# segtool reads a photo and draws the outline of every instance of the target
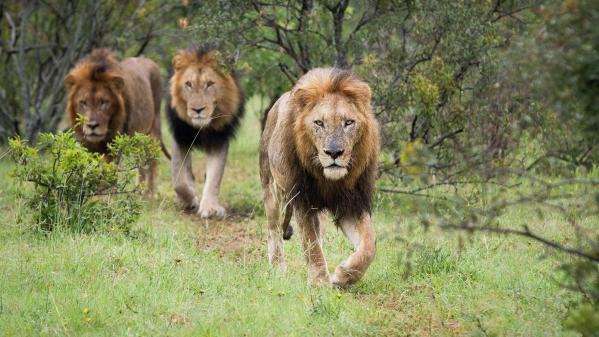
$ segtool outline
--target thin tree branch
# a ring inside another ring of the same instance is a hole
[[[523,225],[523,230],[519,230],[507,228],[474,225],[462,224],[457,225],[455,224],[441,224],[440,228],[448,230],[482,231],[503,234],[512,234],[527,237],[542,243],[555,249],[585,258],[595,262],[599,263],[599,255],[585,252],[579,249],[563,245],[556,242],[540,236],[532,232],[527,225]]]
[[[444,141],[449,138],[453,137],[458,134],[464,131],[462,130],[464,129],[459,129],[457,130],[451,131],[444,134],[439,137],[428,147],[431,148],[431,149],[439,145]]]

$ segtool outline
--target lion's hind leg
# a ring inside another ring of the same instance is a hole
[[[155,193],[155,189],[156,181],[158,177],[158,172],[157,168],[158,164],[158,160],[151,160],[145,173],[145,180],[148,189],[147,194],[150,197],[154,197]],[[152,127],[152,131],[150,132],[150,136],[163,146],[161,137],[160,126],[160,120],[159,116],[156,116]]]
[[[264,202],[267,219],[268,233],[268,257],[270,265],[274,267],[278,266],[282,269],[286,269],[286,265],[283,248],[283,239],[289,239],[292,233],[292,229],[289,225],[292,213],[292,207],[290,206],[283,190],[273,182],[265,189]]]
[[[151,198],[155,197],[155,188],[157,176],[157,160],[152,160],[149,162],[149,166],[146,173],[146,181],[148,190],[147,191],[147,196]]]
[[[140,167],[138,171],[139,173],[137,181],[137,185],[141,188],[141,192],[147,197],[151,198],[154,197],[156,168],[156,164],[154,160],[152,160],[147,167]]]

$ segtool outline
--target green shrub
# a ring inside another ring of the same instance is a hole
[[[597,307],[590,304],[581,304],[574,310],[573,310],[565,321],[564,324],[567,328],[575,331],[580,333],[584,337],[599,337],[599,314],[597,310]]]
[[[145,135],[137,134],[133,137],[120,135],[108,146],[110,161],[101,154],[89,152],[76,141],[72,131],[68,131],[55,134],[41,134],[37,143],[33,146],[18,137],[9,140],[12,157],[17,164],[13,173],[17,181],[25,186],[31,183],[33,188],[24,188],[20,191],[32,213],[33,222],[43,231],[50,231],[62,228],[79,232],[91,232],[100,229],[128,233],[129,227],[137,218],[140,212],[140,199],[137,193],[142,186],[135,179],[139,168],[146,168],[150,161],[158,158],[160,150],[156,141]]]

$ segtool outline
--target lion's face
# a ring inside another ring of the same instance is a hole
[[[222,79],[211,67],[190,66],[183,71],[178,84],[180,93],[180,96],[186,105],[186,116],[180,116],[190,124],[197,128],[202,128],[210,124],[212,120],[223,117],[216,114],[217,103],[220,99],[219,94],[223,89]]]
[[[305,115],[303,122],[307,135],[316,151],[314,162],[321,165],[325,178],[332,180],[338,180],[343,178],[347,175],[352,164],[352,154],[356,143],[362,136],[362,130],[366,121],[356,106],[342,95],[330,94],[325,97]]]
[[[97,143],[105,141],[110,129],[110,124],[112,117],[118,110],[117,99],[114,92],[108,88],[106,84],[100,83],[87,83],[79,87],[73,97],[72,107],[75,113],[84,117],[83,122],[80,127],[85,140],[91,143]]]

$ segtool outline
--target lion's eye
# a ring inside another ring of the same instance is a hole
[[[84,108],[88,105],[87,104],[85,100],[83,100],[79,102],[80,106],[83,108]]]
[[[349,126],[353,125],[355,122],[354,120],[346,120],[344,124],[346,127]]]
[[[208,81],[206,84],[206,88],[208,88],[215,84],[213,81]]]
[[[324,127],[324,125],[323,121],[319,120],[315,120],[314,122],[316,125],[320,127]]]
[[[188,82],[185,82],[185,86],[187,89],[191,89],[192,87],[192,83],[190,81],[186,81]]]

